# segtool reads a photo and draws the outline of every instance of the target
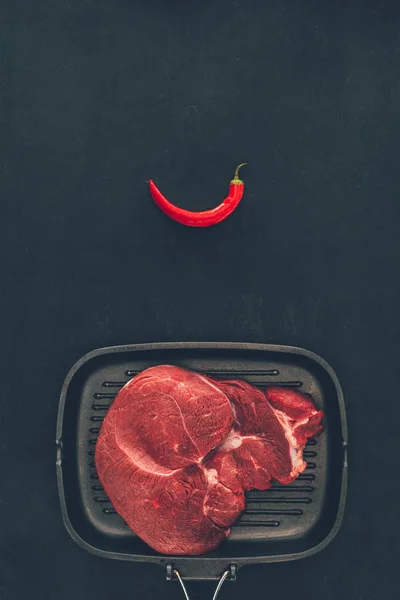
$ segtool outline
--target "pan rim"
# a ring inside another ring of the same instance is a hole
[[[218,349],[283,353],[303,356],[319,364],[329,375],[335,387],[341,420],[341,434],[344,453],[339,503],[336,518],[329,533],[318,544],[300,552],[249,557],[250,556],[219,557],[185,556],[163,555],[153,556],[125,553],[106,550],[93,546],[81,537],[75,529],[69,516],[65,498],[62,465],[62,461],[57,459],[57,484],[63,522],[71,538],[82,548],[94,555],[104,558],[109,558],[131,562],[144,562],[158,564],[165,567],[169,563],[178,561],[182,568],[191,564],[195,560],[197,564],[213,566],[223,563],[237,563],[238,569],[247,564],[286,562],[309,557],[319,552],[329,545],[336,536],[342,524],[347,493],[348,465],[347,455],[348,443],[348,430],[343,391],[335,371],[327,361],[312,351],[296,346],[243,342],[158,342],[120,345],[97,348],[88,352],[75,362],[65,377],[61,391],[57,418],[56,441],[59,454],[62,443],[64,412],[68,389],[72,380],[76,374],[85,364],[98,357],[107,354],[115,354],[127,352],[140,352],[166,350],[209,350]],[[208,575],[203,579],[211,579]]]

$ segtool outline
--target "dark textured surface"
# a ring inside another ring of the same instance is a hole
[[[79,356],[97,346],[161,340],[241,340],[300,345],[323,355],[339,373],[347,401],[350,437],[350,477],[347,510],[341,533],[326,551],[302,562],[242,569],[236,584],[226,584],[220,599],[267,595],[282,598],[381,600],[395,596],[400,584],[398,567],[399,535],[397,502],[399,319],[399,198],[398,141],[400,136],[399,29],[400,8],[398,3],[305,1],[226,1],[49,0],[9,2],[0,5],[1,90],[0,341],[0,599],[5,600],[101,600],[117,598],[182,597],[176,584],[163,582],[163,572],[155,567],[104,561],[85,553],[72,542],[62,526],[55,483],[55,424],[59,391],[66,371]],[[182,228],[159,213],[148,198],[146,180],[152,176],[172,199],[190,208],[210,207],[223,197],[235,165],[247,159],[245,199],[227,223],[204,232]],[[192,599],[211,597],[210,585],[191,585]]]

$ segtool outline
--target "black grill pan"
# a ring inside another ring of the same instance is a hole
[[[131,561],[157,563],[169,572],[176,568],[185,579],[218,579],[224,571],[229,570],[232,578],[237,569],[247,564],[286,561],[309,556],[324,548],[334,537],[341,524],[345,502],[347,473],[347,430],[343,395],[336,374],[325,361],[309,351],[292,347],[237,343],[160,343],[106,348],[93,351],[78,361],[69,372],[62,389],[57,424],[57,478],[63,519],[68,532],[79,545],[98,556]],[[312,394],[317,406],[325,412],[325,432],[319,437],[309,441],[304,453],[308,468],[297,480],[288,486],[276,485],[264,492],[254,491],[247,494],[247,509],[233,528],[229,537],[218,549],[208,555],[192,557],[177,557],[160,555],[135,536],[113,509],[99,482],[94,463],[94,451],[98,432],[105,414],[120,388],[139,371],[156,364],[174,364],[218,377],[243,379],[257,386],[264,387],[269,384],[291,386]]]

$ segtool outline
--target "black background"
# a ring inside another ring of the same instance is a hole
[[[90,556],[73,543],[62,525],[55,481],[55,424],[59,391],[68,368],[84,353],[99,346],[154,341],[250,341],[299,345],[321,354],[336,370],[345,390],[350,430],[350,474],[348,504],[342,529],[333,543],[320,554],[301,562],[243,568],[236,583],[225,584],[220,599],[250,597],[375,600],[397,596],[399,585],[398,467],[399,273],[400,8],[397,3],[278,0],[146,0],[45,0],[1,3],[1,100],[0,337],[0,600],[104,600],[110,598],[182,598],[176,583],[166,583],[160,567],[119,563]],[[236,164],[247,159],[245,198],[236,213],[221,226],[205,230],[187,229],[169,220],[151,204],[146,182],[151,176],[174,202],[193,209],[211,207],[223,199]],[[211,598],[212,584],[190,584],[192,599]]]

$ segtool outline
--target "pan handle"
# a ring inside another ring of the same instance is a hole
[[[172,572],[172,576],[178,579],[179,582],[181,586],[186,600],[190,600],[189,596],[182,578],[179,572],[180,571],[174,570]]]
[[[230,571],[228,570],[226,570],[222,575],[218,583],[214,593],[213,598],[212,600],[217,600],[217,598],[219,594],[219,592],[225,580],[229,577],[230,577]]]
[[[223,584],[226,579],[236,579],[236,566],[231,564],[229,569],[225,570],[219,579],[213,596],[212,600],[217,600],[220,591]],[[179,582],[183,591],[186,600],[190,600],[185,584],[181,575],[177,569],[172,568],[172,565],[167,565],[167,575],[168,579],[177,579]]]

